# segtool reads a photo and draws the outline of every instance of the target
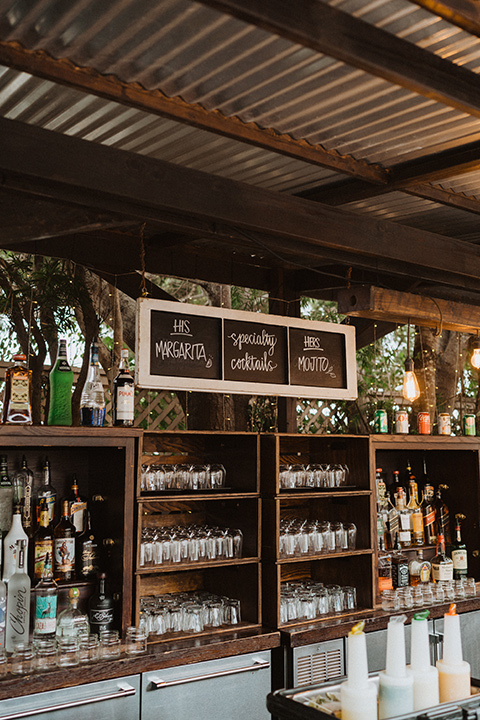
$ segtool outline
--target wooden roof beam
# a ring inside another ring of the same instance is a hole
[[[474,35],[480,37],[480,9],[477,0],[409,0],[413,3],[423,8]]]
[[[425,280],[440,275],[452,284],[477,284],[480,277],[480,248],[470,245],[467,252],[464,243],[443,236],[356,214],[230,180],[211,176],[206,173],[74,138],[15,121],[0,118],[0,171],[4,188],[110,212],[120,212],[125,219],[132,218],[142,221],[164,221],[166,215],[184,216],[186,226],[190,218],[210,229],[209,234],[215,239],[217,226],[224,228],[219,241],[235,246],[225,233],[225,228],[252,240],[251,233],[259,233],[271,238],[270,253],[282,250],[320,261],[332,253],[337,260],[375,269],[382,265],[391,274],[404,272]]]
[[[289,0],[199,0],[204,4],[313,50],[329,56],[409,90],[466,113],[480,117],[480,79],[478,75],[394,35],[323,2],[316,0],[297,0],[294,4]]]

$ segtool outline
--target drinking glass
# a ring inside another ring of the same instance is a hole
[[[79,653],[80,661],[81,663],[88,662],[93,662],[98,660],[100,656],[99,636],[95,634],[89,634],[80,638]]]
[[[290,466],[286,464],[281,464],[279,468],[279,487],[282,489],[290,489]]]
[[[34,649],[32,645],[28,643],[17,643],[14,647],[10,662],[10,672],[15,675],[25,675],[32,672],[34,665]]]
[[[347,534],[347,544],[349,550],[356,550],[357,530],[357,526],[353,523],[348,523],[343,525],[345,529]]]
[[[219,489],[225,487],[226,472],[225,467],[221,464],[212,464],[210,467],[210,487],[213,489]]]
[[[102,659],[108,659],[119,656],[121,652],[121,643],[118,631],[114,630],[105,630],[100,632],[100,655]]]
[[[56,641],[52,639],[36,639],[34,642],[35,655],[34,662],[34,668],[38,671],[48,670],[56,666],[57,654]]]
[[[57,639],[57,666],[62,667],[70,667],[78,665],[80,661],[79,654],[79,637],[65,636]]]
[[[476,586],[475,579],[471,577],[467,577],[464,582],[465,592],[465,596],[468,597],[475,597],[476,595]]]

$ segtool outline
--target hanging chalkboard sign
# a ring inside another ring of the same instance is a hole
[[[136,362],[136,382],[139,387],[155,389],[188,390],[322,398],[327,399],[352,399],[357,398],[355,347],[355,329],[350,326],[269,315],[140,298],[138,302]]]

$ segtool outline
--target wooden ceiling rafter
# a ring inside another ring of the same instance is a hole
[[[423,8],[471,34],[480,37],[480,9],[477,0],[411,0],[409,1]]]

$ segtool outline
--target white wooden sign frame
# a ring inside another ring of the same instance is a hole
[[[197,391],[312,398],[353,400],[357,398],[357,384],[355,334],[355,327],[334,323],[320,322],[267,314],[248,312],[143,298],[137,300],[136,339],[136,385],[141,388],[168,390],[192,390]],[[346,388],[269,383],[249,382],[151,374],[150,369],[151,329],[151,315],[152,311],[208,317],[241,321],[296,328],[326,333],[343,334],[345,343],[345,366]]]

